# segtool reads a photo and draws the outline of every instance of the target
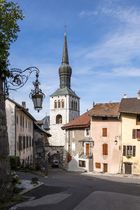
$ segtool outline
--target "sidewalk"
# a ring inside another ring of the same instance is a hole
[[[90,172],[83,172],[85,173],[81,173],[81,175],[94,177],[107,180],[111,181],[122,182],[127,183],[131,183],[140,184],[140,175],[124,174],[112,174],[106,173]]]

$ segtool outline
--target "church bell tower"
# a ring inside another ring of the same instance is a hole
[[[65,144],[65,131],[61,129],[62,126],[67,123],[71,120],[79,116],[80,114],[80,99],[76,94],[71,88],[71,83],[72,69],[69,63],[68,49],[67,42],[67,36],[65,32],[64,34],[64,43],[62,56],[62,60],[61,64],[59,68],[59,77],[60,83],[59,87],[54,93],[50,95],[50,132],[52,136],[49,141],[51,147],[52,146],[57,146],[57,147],[66,145]]]

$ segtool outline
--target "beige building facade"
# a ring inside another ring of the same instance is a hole
[[[119,103],[103,103],[101,104],[97,104],[95,105],[91,114],[91,136],[94,142],[93,153],[93,171],[98,172],[109,173],[114,174],[121,173],[121,122],[119,118]]]
[[[122,134],[122,172],[125,174],[140,174],[140,99],[136,98],[124,98],[126,99],[122,99],[120,106],[121,119],[122,123],[122,128],[121,126]]]

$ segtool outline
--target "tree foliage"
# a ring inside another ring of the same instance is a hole
[[[10,45],[13,42],[17,39],[17,34],[20,30],[18,23],[18,20],[22,20],[24,17],[22,11],[18,5],[12,1],[4,0],[0,0],[0,74],[5,73],[6,73],[7,68],[9,63],[8,60]]]

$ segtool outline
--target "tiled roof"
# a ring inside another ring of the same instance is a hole
[[[63,126],[62,129],[66,129],[77,128],[87,128],[90,124],[90,116],[91,110],[90,110],[86,112],[80,116],[71,121]]]
[[[140,99],[134,98],[124,98],[121,100],[120,107],[119,111],[122,113],[130,113],[134,114],[132,113],[136,114],[140,114]]]
[[[100,104],[96,104],[92,110],[91,115],[91,116],[100,117],[100,116],[103,117],[118,117],[119,115],[119,107],[120,103],[98,103]]]

